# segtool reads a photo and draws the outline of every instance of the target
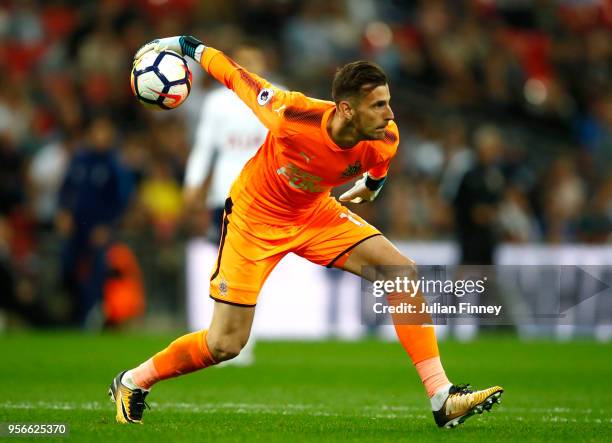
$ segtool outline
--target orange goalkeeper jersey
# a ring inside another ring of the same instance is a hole
[[[261,77],[247,71],[221,52],[212,48],[206,48],[201,59],[201,65],[207,72],[227,87],[233,90],[250,108],[269,130],[266,140],[251,160],[247,163],[232,187],[230,193],[236,211],[265,223],[277,225],[280,221],[298,224],[308,219],[309,215],[328,197],[332,188],[354,179],[367,172],[375,179],[386,176],[390,160],[395,154],[399,141],[399,135],[396,123],[390,122],[383,140],[362,141],[350,148],[341,148],[334,143],[327,132],[327,123],[335,110],[334,102],[310,98],[300,93],[280,90]]]

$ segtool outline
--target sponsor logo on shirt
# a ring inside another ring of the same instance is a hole
[[[290,186],[294,188],[313,193],[319,193],[324,191],[325,189],[320,183],[323,177],[319,177],[302,170],[293,164],[289,163],[277,170],[277,174],[286,178]]]

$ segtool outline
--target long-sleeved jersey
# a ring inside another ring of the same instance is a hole
[[[264,79],[245,70],[220,51],[210,47],[205,49],[201,59],[201,66],[217,80],[235,92],[269,130],[266,139],[256,154],[246,165],[234,183],[230,192],[235,209],[248,216],[265,223],[274,224],[285,223],[298,224],[308,219],[309,215],[327,199],[332,188],[354,179],[367,171],[374,179],[386,176],[390,160],[396,152],[399,141],[399,135],[396,123],[390,122],[383,140],[362,141],[350,148],[342,148],[334,143],[327,131],[327,124],[336,108],[333,102],[310,98],[301,93],[284,91],[275,87]]]
[[[214,171],[206,203],[209,208],[223,208],[225,200],[232,184],[246,163],[256,152],[266,138],[267,130],[244,103],[230,90],[223,87],[218,87],[207,94],[204,100],[200,120],[196,134],[196,141],[190,154],[186,169],[184,184],[189,187],[200,187],[214,165]]]

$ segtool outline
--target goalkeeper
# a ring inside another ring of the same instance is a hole
[[[333,102],[309,98],[300,93],[280,90],[264,79],[247,71],[221,52],[203,44],[195,38],[183,36],[155,40],[143,46],[136,55],[136,59],[149,51],[171,50],[194,59],[219,82],[235,92],[269,130],[265,141],[234,182],[226,201],[218,257],[210,279],[210,297],[216,301],[210,329],[184,335],[134,369],[120,372],[111,384],[110,393],[116,404],[117,421],[124,423],[141,423],[149,391],[156,382],[199,370],[237,356],[248,340],[259,292],[268,275],[287,253],[292,252],[319,265],[339,268],[369,279],[416,278],[415,263],[401,254],[379,231],[330,196],[331,188],[357,178],[354,187],[339,197],[340,201],[357,203],[373,201],[384,185],[390,161],[397,150],[399,135],[391,107],[387,75],[376,65],[365,61],[349,63],[338,70],[332,84]],[[414,364],[430,399],[435,421],[439,426],[454,427],[476,412],[491,408],[503,391],[497,386],[474,392],[468,386],[450,384],[441,363],[436,338],[429,316],[414,313],[411,317],[396,315],[393,319],[398,338]],[[396,293],[388,296],[389,304],[407,303],[419,305],[424,301],[421,294]],[[379,269],[380,275],[364,275],[367,269]]]

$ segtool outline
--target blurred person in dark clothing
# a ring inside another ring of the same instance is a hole
[[[115,151],[116,135],[112,121],[106,115],[94,118],[89,128],[87,144],[77,152],[71,161],[59,195],[59,209],[55,224],[59,232],[65,239],[62,254],[62,273],[63,281],[74,303],[71,321],[74,325],[85,326],[92,309],[101,301],[107,272],[107,266],[105,260],[106,251],[112,242],[117,223],[126,208],[132,187],[129,172],[119,162]]]
[[[495,126],[486,125],[479,128],[475,134],[476,162],[465,174],[460,183],[454,202],[456,227],[457,235],[461,250],[461,263],[485,265],[492,264],[494,251],[498,241],[498,236],[496,230],[496,223],[498,215],[498,207],[503,197],[505,186],[505,179],[498,164],[502,151],[501,134]]]

